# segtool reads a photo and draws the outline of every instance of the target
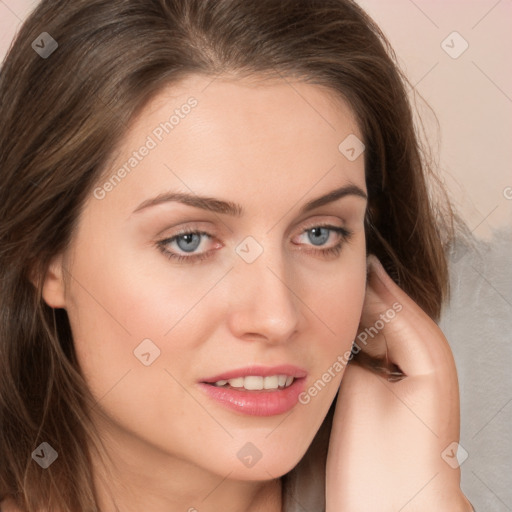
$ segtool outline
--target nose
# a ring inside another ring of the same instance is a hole
[[[293,269],[284,261],[282,256],[273,257],[269,256],[270,249],[266,249],[255,261],[249,264],[242,260],[237,261],[230,277],[233,285],[229,311],[229,327],[234,336],[240,339],[264,339],[274,344],[284,342],[292,337],[298,328],[300,318],[300,307],[301,301],[298,296],[297,283],[293,279]]]

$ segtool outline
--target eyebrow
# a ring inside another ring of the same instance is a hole
[[[150,199],[144,201],[135,209],[133,213],[137,213],[145,209],[167,202],[178,202],[190,206],[221,214],[225,214],[237,217],[242,216],[244,212],[241,205],[228,201],[218,199],[211,197],[179,192],[167,192]],[[367,194],[359,187],[353,184],[348,184],[327,193],[306,203],[301,209],[299,215],[322,206],[348,196],[355,196],[367,200]]]

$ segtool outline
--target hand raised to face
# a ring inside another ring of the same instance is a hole
[[[375,256],[369,255],[369,275],[360,325],[360,329],[380,328],[361,349],[362,361],[381,360],[374,370],[355,359],[348,365],[342,380],[332,427],[327,465],[327,511],[389,512],[403,509],[418,511],[471,511],[472,507],[460,490],[460,471],[456,456],[459,437],[459,396],[456,369],[448,342],[439,327],[389,276]],[[402,308],[394,308],[398,312],[390,321],[384,322],[381,315],[392,308],[398,302]]]

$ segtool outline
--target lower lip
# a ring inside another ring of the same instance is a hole
[[[228,408],[244,414],[255,416],[270,416],[282,414],[290,410],[297,404],[299,396],[305,388],[305,378],[299,378],[294,380],[290,386],[281,390],[241,391],[237,389],[221,387],[211,384],[199,383],[200,387],[212,398],[216,400]]]

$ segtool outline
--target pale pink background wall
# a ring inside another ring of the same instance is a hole
[[[428,128],[430,142],[436,147],[443,176],[460,210],[477,237],[489,239],[492,229],[512,224],[512,60],[506,57],[512,47],[512,0],[359,0],[360,5],[376,20],[390,40],[415,90],[421,94],[434,109],[440,124],[439,132],[426,107],[418,106]],[[19,25],[39,0],[0,0],[0,59],[4,56]],[[467,49],[458,55],[467,44]],[[451,35],[454,31],[461,35]]]
[[[512,224],[512,60],[509,55],[512,44],[512,1],[506,0],[359,0],[359,4],[375,19],[394,47],[412,84],[434,109],[440,124],[440,164],[447,184],[474,234],[481,238],[489,238],[491,229]],[[467,44],[468,48],[456,58],[452,58],[444,49],[456,56]],[[431,130],[431,140],[436,141],[435,131]],[[462,38],[450,35],[457,31]]]

